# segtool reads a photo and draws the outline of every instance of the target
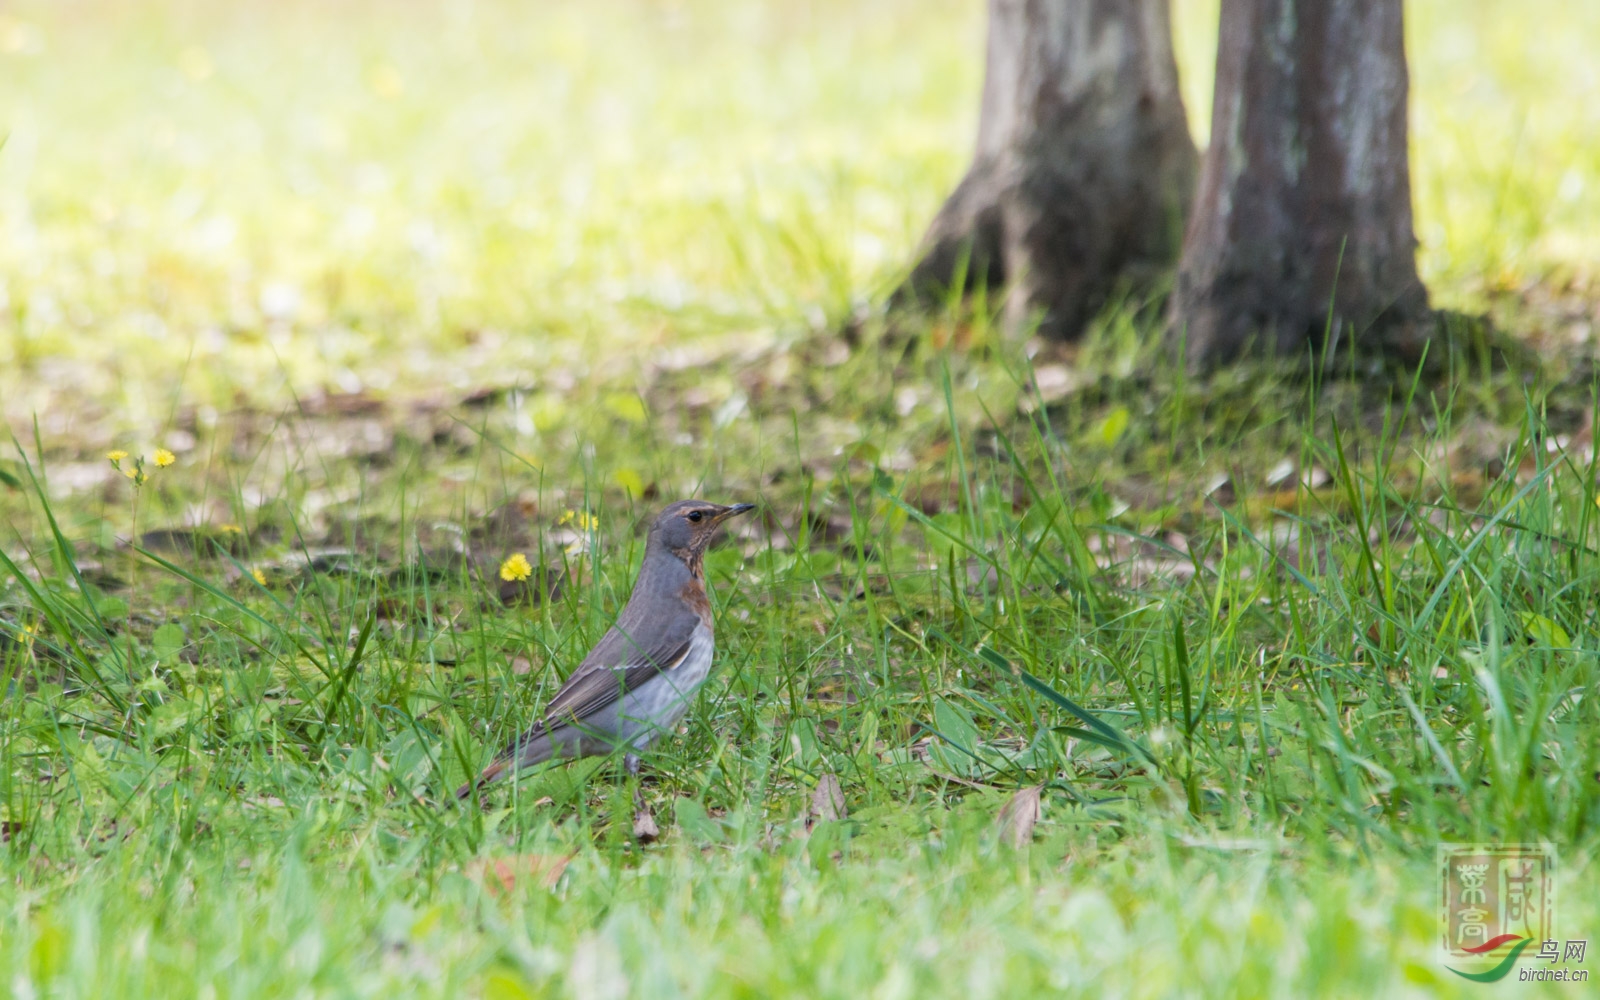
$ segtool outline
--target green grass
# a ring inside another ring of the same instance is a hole
[[[1119,305],[1072,351],[1013,342],[975,313],[937,318],[911,343],[888,340],[871,309],[964,161],[979,75],[977,5],[706,6],[620,3],[542,9],[267,6],[11,7],[0,18],[9,138],[0,155],[0,400],[18,444],[0,456],[0,870],[0,990],[19,996],[1082,996],[1467,994],[1433,956],[1434,844],[1536,840],[1559,847],[1563,938],[1600,928],[1597,885],[1600,518],[1591,453],[1596,388],[1580,353],[1551,352],[1543,372],[1501,372],[1468,352],[1427,382],[1334,364],[1316,379],[1260,366],[1193,382],[1151,349],[1152,303]],[[1600,194],[1563,178],[1592,176],[1592,81],[1575,46],[1590,14],[1558,4],[1526,16],[1480,5],[1411,7],[1421,261],[1440,303],[1493,308],[1541,348],[1578,340]],[[637,527],[663,501],[690,494],[764,505],[711,555],[721,666],[680,733],[649,756],[642,785],[609,760],[543,769],[470,810],[442,804],[450,791],[531,718],[624,601],[642,550]],[[1190,110],[1204,122],[1206,4],[1178,4]],[[495,568],[518,550],[564,585],[551,600],[501,590]],[[1007,800],[1041,787],[1042,817],[1018,850],[996,824]],[[137,488],[101,457],[112,446],[147,456],[162,444],[179,456]],[[635,790],[653,806],[664,836],[644,846],[630,834]],[[843,787],[847,816],[810,817],[813,792],[830,775]]]
[[[1091,428],[1076,440],[1022,419],[971,436],[898,430],[936,452],[899,474],[865,441],[827,470],[803,468],[745,428],[733,450],[795,474],[774,481],[709,459],[716,440],[677,446],[655,425],[596,428],[597,452],[642,439],[666,467],[706,467],[705,495],[763,499],[773,520],[710,553],[723,667],[681,736],[650,756],[644,789],[667,833],[654,847],[632,842],[632,788],[615,760],[542,770],[490,796],[483,811],[445,806],[449,792],[534,713],[623,600],[641,547],[632,527],[649,509],[600,479],[587,494],[525,493],[519,516],[474,517],[483,504],[414,489],[419,477],[493,492],[512,481],[488,444],[450,462],[432,442],[402,442],[342,505],[317,516],[284,499],[252,508],[229,485],[258,479],[226,458],[156,471],[137,496],[148,519],[167,506],[237,505],[238,526],[177,554],[51,543],[47,485],[11,494],[18,574],[7,592],[5,670],[16,686],[3,718],[8,966],[60,995],[217,990],[222,995],[409,990],[432,994],[855,995],[864,992],[1376,993],[1454,987],[1431,957],[1432,846],[1441,841],[1546,841],[1562,848],[1565,928],[1592,927],[1600,752],[1596,745],[1595,476],[1589,465],[1535,446],[1551,427],[1531,405],[1495,476],[1476,465],[1455,425],[1457,402],[1436,387],[1377,406],[1331,386],[1314,396],[1260,374],[1234,394],[1159,374],[1156,410],[1132,416],[1138,387],[1114,388],[1097,421],[1057,408],[1060,425]],[[514,546],[569,574],[556,601],[507,609],[484,577]],[[995,817],[1010,794],[1043,785],[1043,817],[1023,851],[1004,844]],[[1329,477],[1322,485],[1251,490],[1274,443]],[[815,783],[831,773],[844,787],[849,815],[807,827]],[[1287,418],[1231,439],[1221,415],[1274,402]],[[1236,496],[1199,494],[1213,448],[1231,453]],[[906,362],[936,385],[966,361],[928,347]],[[872,354],[847,362],[840,381],[870,388],[885,366]],[[599,514],[588,538],[561,523],[567,505]],[[468,563],[452,567],[439,535],[467,538]],[[287,482],[349,470],[306,458]],[[479,420],[485,442],[516,418],[503,411]],[[1141,470],[1167,465],[1166,498]],[[530,870],[565,864],[553,889]],[[1363,413],[1389,426],[1350,436]]]

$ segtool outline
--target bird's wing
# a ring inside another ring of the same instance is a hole
[[[628,614],[608,631],[547,705],[542,719],[508,746],[499,757],[507,758],[515,754],[521,745],[542,732],[583,721],[621,698],[624,692],[636,690],[651,679],[676,667],[688,653],[695,630],[701,623],[699,616],[686,609],[663,624],[653,621],[648,629]],[[631,637],[635,631],[641,635],[640,642]]]
[[[547,705],[543,716],[547,725],[557,726],[585,719],[619,699],[625,691],[636,690],[658,674],[670,671],[682,661],[689,650],[694,632],[701,620],[691,611],[673,617],[667,628],[652,627],[653,640],[634,641],[624,621],[611,628]]]

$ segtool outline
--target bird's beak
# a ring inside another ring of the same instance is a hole
[[[725,520],[744,513],[754,509],[756,505],[749,503],[740,503],[728,507],[718,519],[720,521]]]

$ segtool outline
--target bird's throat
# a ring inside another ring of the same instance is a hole
[[[678,549],[671,549],[672,554],[684,564],[693,579],[703,584],[703,550],[693,547]]]

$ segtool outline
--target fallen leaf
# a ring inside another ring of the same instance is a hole
[[[1079,387],[1084,378],[1076,374],[1076,370],[1063,365],[1041,365],[1034,369],[1034,386],[1043,402],[1053,402],[1066,396]]]
[[[375,607],[375,612],[378,619],[399,622],[404,622],[408,621],[421,610],[417,602],[391,597],[386,597],[379,600]]]
[[[1102,443],[1108,447],[1114,445],[1126,431],[1130,421],[1130,413],[1126,407],[1118,406],[1109,413],[1099,425],[1096,432]]]
[[[633,820],[633,836],[639,843],[644,844],[652,843],[659,838],[659,829],[651,811],[646,803],[639,802]]]
[[[620,468],[614,472],[613,477],[616,484],[620,487],[632,498],[637,499],[641,497],[646,489],[643,479],[637,471],[629,468]]]
[[[614,392],[607,395],[603,401],[606,409],[616,416],[631,424],[644,424],[649,417],[644,401],[635,393]]]
[[[554,888],[567,866],[576,855],[521,854],[501,857],[473,859],[466,867],[466,873],[493,892],[511,894],[519,883],[539,885],[546,889]]]
[[[821,776],[810,800],[806,824],[808,832],[817,822],[836,821],[845,818],[848,814],[845,798],[840,784],[836,776],[830,773]]]
[[[1042,785],[1020,789],[1001,809],[996,819],[1000,840],[1013,848],[1020,849],[1031,843],[1035,826],[1041,817],[1041,799]]]

